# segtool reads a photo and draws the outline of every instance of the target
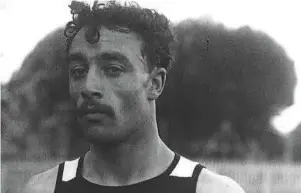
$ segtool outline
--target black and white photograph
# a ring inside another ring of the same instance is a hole
[[[301,193],[301,186],[301,3],[297,0],[212,0],[208,1],[188,0],[40,0],[0,0],[0,26],[1,138],[1,193],[226,193]]]

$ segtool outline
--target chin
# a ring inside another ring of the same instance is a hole
[[[125,142],[128,137],[128,135],[123,131],[122,133],[122,130],[112,127],[96,126],[91,126],[84,132],[85,138],[89,143],[96,145],[113,144],[119,144]]]

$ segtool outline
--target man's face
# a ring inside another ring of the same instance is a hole
[[[146,61],[141,55],[142,40],[134,33],[124,33],[116,31],[112,31],[102,26],[100,32],[101,36],[98,42],[94,44],[88,43],[85,37],[86,28],[83,28],[75,37],[70,47],[69,54],[69,82],[71,99],[76,102],[77,110],[77,118],[86,138],[92,143],[107,142],[116,142],[124,140],[132,133],[141,127],[149,114],[150,105],[148,96],[149,78],[150,75],[147,70]]]

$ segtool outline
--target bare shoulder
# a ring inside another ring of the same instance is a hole
[[[199,193],[205,193],[203,192],[212,193],[217,193],[221,192],[226,193],[245,193],[245,192],[239,184],[232,179],[226,176],[220,175],[205,168],[204,168],[199,176],[197,185],[197,189],[196,192]]]
[[[31,178],[26,185],[23,193],[53,193],[54,191],[56,181],[58,170],[58,166],[56,166],[42,173],[36,175]]]

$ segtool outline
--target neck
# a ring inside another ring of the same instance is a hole
[[[142,181],[155,177],[165,171],[173,160],[174,154],[163,142],[159,136],[156,121],[153,122],[156,123],[149,126],[144,125],[145,128],[141,129],[145,134],[134,133],[128,141],[120,144],[108,146],[90,145],[90,151],[85,155],[83,176],[88,180],[94,183],[102,185],[117,186],[133,184]]]

